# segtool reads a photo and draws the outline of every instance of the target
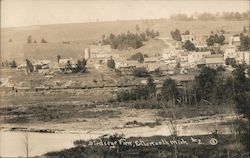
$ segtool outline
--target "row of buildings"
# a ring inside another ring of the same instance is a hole
[[[219,66],[224,65],[227,58],[234,58],[237,64],[245,63],[250,65],[250,51],[240,51],[236,48],[240,45],[240,40],[239,36],[233,36],[229,37],[228,44],[224,45],[221,49],[223,53],[217,54],[210,51],[204,40],[196,36],[192,33],[186,35],[182,35],[182,43],[185,43],[185,41],[189,40],[193,43],[198,50],[192,51],[187,51],[182,48],[179,43],[166,49],[161,52],[161,56],[151,57],[145,57],[143,62],[139,62],[136,60],[131,60],[122,58],[118,53],[113,53],[110,45],[89,45],[84,51],[84,58],[90,63],[96,63],[100,65],[100,66],[106,64],[109,59],[111,58],[115,60],[115,68],[119,70],[125,74],[131,74],[135,68],[141,67],[146,68],[148,72],[153,72],[157,70],[160,70],[166,73],[173,74],[173,72],[176,67],[182,69],[195,68],[204,65],[215,68]],[[43,73],[47,73],[51,68],[55,71],[64,72],[70,71],[67,68],[67,64],[70,63],[72,67],[76,66],[76,62],[71,58],[67,59],[59,59],[58,62],[51,62],[47,60],[37,61],[33,61],[34,71]],[[26,69],[27,65],[26,64],[22,64],[17,67],[19,70]]]

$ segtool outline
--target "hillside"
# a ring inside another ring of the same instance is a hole
[[[84,48],[87,47],[88,43],[94,41],[100,40],[103,34],[109,35],[111,33],[116,34],[121,33],[125,33],[129,30],[134,33],[137,24],[143,32],[146,28],[150,28],[159,31],[162,37],[170,36],[170,31],[177,28],[182,31],[189,30],[194,33],[198,35],[208,35],[212,30],[215,31],[223,29],[230,33],[238,33],[242,30],[243,26],[248,24],[248,21],[224,21],[220,20],[216,21],[183,21],[161,20],[155,20],[150,22],[140,21],[124,21],[104,22],[69,24],[46,25],[40,26],[35,26],[15,28],[1,28],[1,57],[3,60],[10,59],[14,59],[18,61],[22,61],[26,58],[52,59],[53,60],[57,54],[59,54],[64,57],[70,57],[76,58],[83,55]],[[30,34],[32,36],[32,40],[36,40],[38,44],[27,44],[27,38]],[[44,44],[40,43],[41,39],[42,38],[46,39],[50,43]],[[62,44],[62,41],[70,41],[70,44]],[[13,42],[8,42],[10,38]],[[147,50],[143,49],[144,50],[148,53]],[[147,48],[146,46],[143,48]]]

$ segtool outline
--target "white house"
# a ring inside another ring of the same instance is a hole
[[[190,42],[195,43],[195,35],[192,33],[189,34],[185,35],[187,34],[182,34],[181,36],[183,44],[184,43],[189,40]]]
[[[236,35],[229,37],[229,45],[234,45],[239,46],[240,44],[240,36],[239,35]]]

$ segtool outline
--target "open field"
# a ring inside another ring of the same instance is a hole
[[[142,31],[143,31],[147,28],[153,29],[159,31],[162,37],[170,36],[170,31],[177,28],[184,32],[184,31],[189,30],[199,36],[209,35],[211,31],[215,32],[224,29],[226,32],[225,37],[232,34],[238,33],[242,30],[243,26],[248,25],[248,21],[224,21],[220,20],[214,21],[183,21],[161,20],[154,20],[153,25],[140,21],[127,21],[105,22],[92,23],[52,25],[36,26],[16,28],[5,28],[1,29],[1,58],[5,60],[6,59],[15,60],[22,63],[25,58],[36,59],[45,59],[56,60],[56,55],[58,54],[66,58],[71,57],[75,59],[84,56],[84,48],[86,48],[90,42],[98,42],[101,38],[103,34],[108,35],[111,33],[116,34],[121,33],[125,33],[129,30],[134,33],[137,23]],[[160,42],[154,42],[152,48],[146,47],[133,51],[135,52],[141,52],[152,56],[166,46]],[[37,44],[27,44],[27,38],[30,34],[33,40],[37,40]],[[40,43],[41,38],[45,38],[49,43]],[[62,41],[70,41],[70,44],[62,44]],[[115,51],[117,53],[123,54],[123,52]],[[11,37],[12,43],[8,42]],[[127,57],[126,53],[124,53]]]

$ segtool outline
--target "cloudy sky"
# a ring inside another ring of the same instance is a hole
[[[67,0],[1,0],[1,27],[11,27],[37,25],[67,23],[77,23],[100,20],[101,21],[123,20],[149,18],[166,18],[175,13],[186,13],[188,14],[196,12],[213,12],[236,11],[241,12],[249,10],[249,0],[184,0],[140,0]]]

